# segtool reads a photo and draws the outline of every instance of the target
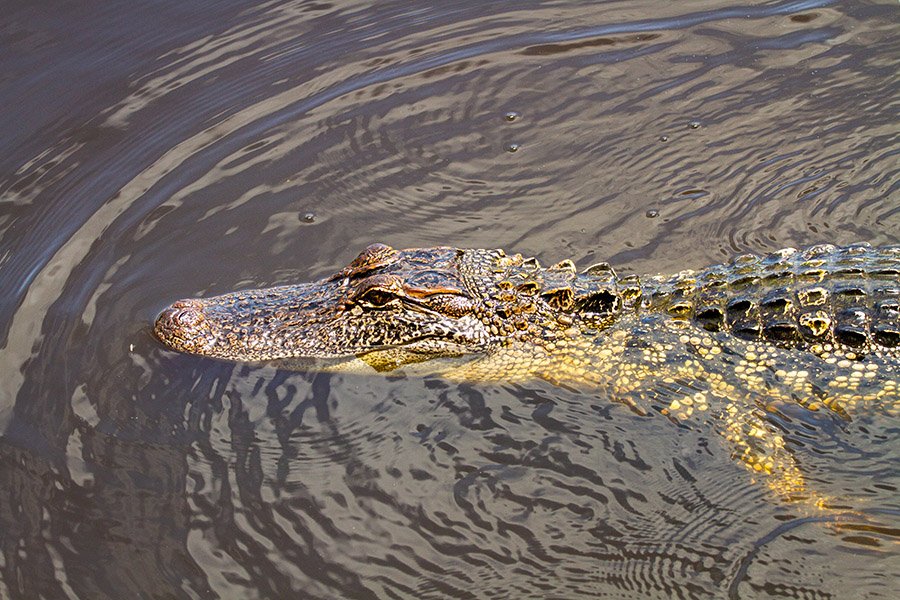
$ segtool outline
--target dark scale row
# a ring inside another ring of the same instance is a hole
[[[802,252],[787,249],[762,257],[748,255],[737,258],[729,264],[716,266],[699,273],[684,273],[657,283],[644,304],[643,309],[666,311],[673,316],[692,320],[708,331],[727,331],[745,339],[762,339],[782,345],[833,343],[859,348],[872,345],[887,348],[900,348],[900,248],[890,247],[876,249],[863,245],[841,248],[817,245]]]

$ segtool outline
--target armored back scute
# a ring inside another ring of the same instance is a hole
[[[764,341],[782,347],[812,350],[841,346],[863,353],[897,350],[900,345],[900,247],[873,248],[862,244],[840,248],[829,245],[814,246],[804,250],[785,249],[765,256],[747,255],[738,257],[728,264],[714,266],[699,272],[684,272],[669,278],[654,278],[648,282],[643,310],[666,312],[676,319],[688,319],[709,332],[725,331],[743,339]]]

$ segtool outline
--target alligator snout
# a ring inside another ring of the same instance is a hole
[[[209,324],[203,310],[203,301],[192,299],[178,300],[161,313],[155,323],[154,330],[158,338],[164,342],[173,349],[186,352],[199,352],[206,348],[214,341],[214,337],[211,333]]]

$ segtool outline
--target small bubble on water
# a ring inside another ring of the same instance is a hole
[[[650,209],[645,212],[646,217],[651,218],[655,218],[659,216],[659,210],[655,209]]]
[[[306,223],[314,223],[316,219],[316,217],[315,213],[311,212],[307,212],[301,216],[301,220]]]
[[[505,150],[510,153],[514,153],[518,151],[520,147],[520,145],[516,143],[510,143],[505,146]]]
[[[692,129],[697,129],[701,127],[701,123],[698,121],[691,121],[688,126]]]
[[[669,136],[665,135],[661,135],[659,138],[659,141],[663,142],[667,142],[669,140]]]
[[[515,111],[509,111],[504,114],[504,118],[507,122],[511,122],[515,121],[521,117],[520,113],[519,113]]]

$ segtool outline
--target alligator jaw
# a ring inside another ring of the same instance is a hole
[[[326,282],[231,293],[212,297],[179,300],[161,312],[155,323],[154,332],[163,343],[173,350],[216,358],[249,362],[264,361],[301,356],[318,357],[351,355],[349,351],[334,352],[333,344],[328,344],[327,334],[331,329],[323,327],[323,323],[338,324],[345,316],[345,311],[339,300],[337,284]]]
[[[900,314],[897,303],[900,248],[814,246],[801,252],[789,248],[764,257],[748,255],[700,272],[683,272],[671,277],[618,277],[609,265],[597,264],[577,274],[569,260],[545,269],[535,260],[494,250],[467,250],[444,247],[397,250],[378,244],[367,247],[353,262],[330,277],[312,283],[231,293],[211,298],[180,300],[160,314],[154,333],[171,349],[221,359],[248,362],[266,362],[301,358],[324,359],[356,358],[378,369],[440,358],[497,354],[500,347],[515,346],[521,353],[503,363],[487,361],[497,369],[491,377],[504,378],[512,372],[552,373],[558,360],[576,361],[584,371],[604,369],[595,359],[603,353],[603,344],[593,342],[595,334],[614,328],[636,332],[629,315],[653,314],[685,329],[688,341],[705,332],[779,348],[821,355],[836,348],[855,357],[870,354],[892,360],[900,351]],[[542,364],[528,358],[534,354],[544,357]]]
[[[208,298],[179,300],[159,314],[154,327],[155,336],[173,350],[215,358],[245,362],[273,362],[298,359],[313,359],[342,364],[354,357],[378,370],[388,370],[404,364],[481,353],[491,344],[492,332],[483,319],[482,298],[471,292],[458,275],[459,250],[448,248],[418,249],[399,251],[376,245],[366,249],[350,266],[330,277],[315,282],[272,288],[241,291]]]
[[[154,327],[154,332],[158,338],[174,350],[190,353],[203,354],[209,351],[215,345],[216,337],[204,312],[203,302],[195,299],[178,300],[163,311],[156,320]]]

